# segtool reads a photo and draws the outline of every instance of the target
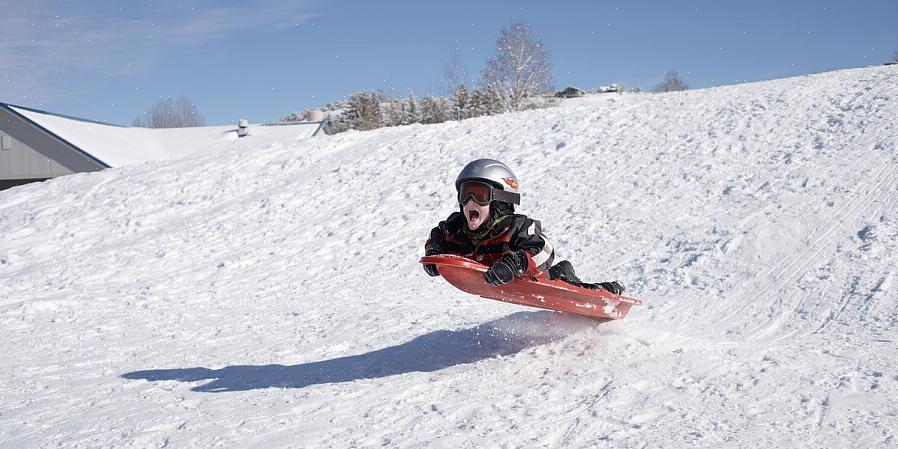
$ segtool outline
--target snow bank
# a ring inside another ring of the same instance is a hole
[[[12,447],[372,447],[894,447],[898,416],[898,293],[895,282],[898,258],[898,68],[877,67],[680,93],[585,97],[558,108],[429,126],[417,125],[296,142],[285,141],[254,149],[252,158],[238,150],[66,177],[0,192],[0,352],[9,355],[0,369],[0,441]],[[466,161],[491,156],[512,165],[522,182],[523,212],[540,219],[559,251],[586,280],[619,279],[645,303],[620,322],[599,322],[470,297],[425,274],[416,263],[428,229],[455,209],[452,180]]]

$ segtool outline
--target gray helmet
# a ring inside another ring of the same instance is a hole
[[[507,165],[494,159],[478,159],[466,165],[459,174],[455,182],[457,192],[462,183],[466,181],[480,181],[485,182],[501,190],[495,193],[495,200],[501,201],[513,204],[520,204],[520,195],[518,179]]]

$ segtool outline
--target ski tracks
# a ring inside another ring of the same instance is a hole
[[[725,300],[721,306],[731,309],[719,318],[714,326],[728,335],[739,334],[750,340],[755,340],[781,336],[784,327],[793,327],[796,320],[805,322],[798,328],[790,330],[786,336],[807,328],[821,315],[821,310],[812,310],[807,316],[797,315],[796,311],[803,310],[809,297],[817,297],[826,302],[830,292],[816,290],[795,290],[796,282],[809,272],[825,264],[820,256],[825,252],[838,251],[843,240],[861,228],[859,224],[882,216],[884,211],[894,207],[894,194],[898,180],[898,165],[893,158],[887,156],[875,174],[852,190],[860,193],[843,198],[843,203],[808,241],[797,251],[787,256],[755,276],[756,281],[749,284],[734,296]],[[824,314],[823,323],[815,328],[819,330],[838,317],[846,308],[853,295],[843,295],[840,303]],[[863,159],[865,155],[856,159]]]
[[[871,182],[860,189],[864,191],[855,198],[847,199],[845,205],[837,211],[812,242],[786,262],[783,267],[766,278],[772,280],[772,288],[762,293],[775,295],[773,306],[767,312],[768,321],[761,320],[744,332],[753,339],[760,339],[773,336],[788,322],[792,322],[797,318],[794,312],[804,306],[809,296],[800,291],[790,294],[793,286],[799,278],[821,264],[820,256],[825,251],[838,250],[839,237],[849,236],[860,228],[860,224],[881,216],[883,207],[889,198],[894,196],[895,187],[898,183],[898,164],[893,160],[887,160]],[[836,313],[830,312],[827,317],[837,318],[856,295],[844,295]],[[829,296],[825,291],[821,298]],[[811,315],[812,319],[816,318],[816,313]]]

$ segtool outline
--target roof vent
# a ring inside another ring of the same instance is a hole
[[[238,129],[237,131],[238,137],[244,137],[248,135],[248,120],[244,119],[240,119],[238,122]]]

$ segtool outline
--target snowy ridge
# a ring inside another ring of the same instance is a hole
[[[876,67],[672,94],[595,96],[566,102],[562,107],[430,126],[419,125],[277,143],[248,152],[244,149],[71,176],[0,192],[0,352],[11,355],[0,368],[0,446],[21,447],[761,447],[894,447],[898,416],[898,100],[898,67]],[[623,321],[604,323],[470,297],[425,274],[416,263],[429,228],[454,210],[452,180],[466,161],[490,156],[510,164],[522,182],[522,212],[540,220],[558,251],[587,280],[621,279],[632,296],[646,300]]]

